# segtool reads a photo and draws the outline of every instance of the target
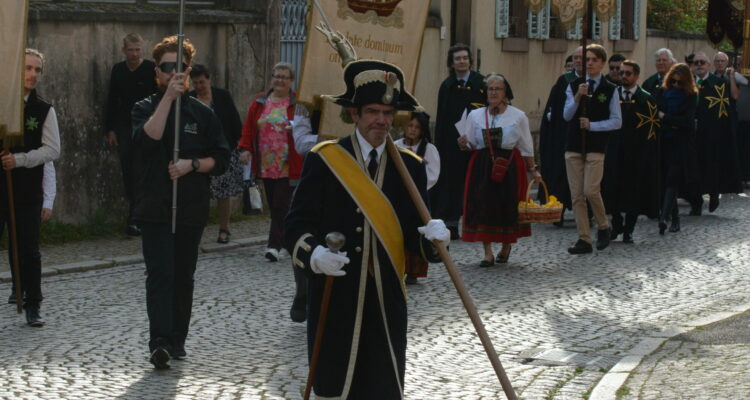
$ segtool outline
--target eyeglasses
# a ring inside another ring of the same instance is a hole
[[[634,72],[632,71],[620,70],[619,73],[620,76],[633,76],[634,74]]]
[[[695,65],[704,65],[708,63],[707,61],[703,60],[696,60],[692,63]]]
[[[163,62],[158,65],[158,66],[161,71],[165,73],[168,73],[176,69],[177,63],[178,62]],[[185,63],[182,63],[182,71],[185,71],[188,67]]]
[[[673,78],[669,80],[669,84],[672,86],[679,86],[681,84],[681,80],[675,79]]]
[[[618,71],[622,68],[619,66],[609,66],[609,69],[614,71]]]
[[[273,80],[274,79],[281,80],[289,80],[292,78],[288,76],[278,75],[272,75]]]

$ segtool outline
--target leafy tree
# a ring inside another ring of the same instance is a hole
[[[649,0],[647,11],[647,27],[650,29],[691,33],[704,33],[706,29],[706,17],[708,6],[708,0]]]

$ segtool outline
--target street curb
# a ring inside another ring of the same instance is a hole
[[[100,259],[89,260],[72,263],[48,266],[42,268],[41,277],[47,277],[57,275],[89,271],[143,263],[144,259],[141,253],[114,257],[110,259]],[[227,251],[266,243],[268,237],[264,236],[254,236],[250,237],[234,240],[227,244],[209,243],[200,247],[201,253],[211,253]],[[11,271],[0,272],[0,283],[7,283],[12,281],[11,275]]]
[[[638,367],[645,357],[657,350],[661,345],[676,336],[702,326],[717,322],[742,313],[750,309],[750,303],[742,305],[731,307],[731,311],[720,312],[709,315],[678,326],[669,326],[647,335],[601,378],[592,391],[589,400],[616,400],[616,393],[627,380],[631,373]]]

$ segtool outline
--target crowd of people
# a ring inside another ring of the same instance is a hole
[[[682,198],[691,204],[690,215],[701,215],[706,194],[710,213],[719,207],[721,194],[741,192],[750,179],[750,94],[747,79],[729,67],[727,54],[694,53],[679,64],[669,49],[660,49],[653,56],[657,72],[640,85],[642,64],[618,54],[610,56],[598,43],[574,50],[551,90],[541,120],[538,164],[527,113],[511,104],[515,94],[504,74],[474,72],[471,48],[460,44],[450,47],[446,63],[451,72],[438,89],[437,119],[432,131],[429,116],[405,89],[402,70],[388,63],[370,60],[349,62],[344,71],[345,94],[322,97],[343,107],[342,119],[355,125],[351,136],[325,142],[317,127],[320,114],[296,102],[294,66],[282,61],[273,67],[269,89],[252,98],[243,124],[230,92],[214,86],[208,67],[194,63],[196,48],[186,39],[179,58],[176,36],[162,38],[152,49],[153,62],[143,58],[143,38],[129,33],[122,41],[125,60],[113,66],[105,121],[106,143],[118,151],[128,206],[126,233],[142,237],[145,264],[150,360],[157,369],[168,368],[171,359],[185,359],[199,243],[208,220],[210,198],[216,199],[219,218],[218,243],[229,243],[230,199],[243,191],[243,166],[249,165],[253,175],[262,182],[271,217],[265,258],[273,263],[290,256],[296,289],[289,315],[294,322],[308,322],[308,347],[324,346],[314,390],[320,396],[367,398],[374,391],[396,399],[403,390],[406,337],[406,286],[427,275],[428,262],[438,262],[437,248],[455,240],[482,242],[484,255],[477,265],[484,268],[508,262],[517,239],[531,235],[531,225],[519,222],[518,202],[526,200],[530,183],[545,181],[551,193],[573,212],[578,236],[568,253],[583,254],[606,249],[612,240],[634,243],[634,229],[640,215],[656,220],[659,233],[682,231],[677,199]],[[35,89],[44,68],[44,55],[31,48],[25,52],[25,143],[0,154],[3,168],[13,174],[23,301],[29,326],[44,325],[39,312],[41,300],[39,240],[40,224],[50,218],[55,193],[53,160],[59,156],[60,142],[54,108],[39,97]],[[331,295],[331,318],[322,344],[315,342],[323,297]],[[434,219],[424,222],[414,201],[404,188],[411,181]],[[325,238],[328,232],[344,232],[347,242],[338,250]],[[410,112],[408,122],[398,130],[394,125],[397,110]],[[9,205],[2,195],[0,225],[6,225]],[[404,132],[389,153],[389,134]],[[174,134],[179,134],[179,156],[173,162]],[[174,125],[179,103],[180,127]],[[178,212],[172,220],[174,194]],[[564,225],[564,208],[557,225]],[[492,243],[502,244],[496,255]],[[172,181],[180,180],[175,194]],[[326,289],[335,276],[334,289]],[[596,225],[596,242],[590,228]]]

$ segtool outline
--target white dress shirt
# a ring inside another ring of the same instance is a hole
[[[621,109],[619,103],[619,98],[613,95],[610,101],[609,108],[609,119],[598,121],[590,121],[589,131],[593,132],[602,131],[612,131],[620,129],[622,125]],[[563,114],[565,121],[571,121],[575,115],[579,105],[579,103],[575,101],[575,96],[569,84],[566,90],[566,100]],[[589,92],[593,92],[601,83],[602,75],[595,77],[586,76],[586,81],[591,80],[595,80],[595,87]]]
[[[42,185],[43,191],[43,203],[42,208],[52,210],[54,202],[56,195],[56,172],[53,161],[49,161],[44,164]]]
[[[355,131],[355,135],[358,141],[363,159],[366,166],[370,163],[370,156],[369,154],[373,148],[373,147],[370,143],[366,141],[357,128]],[[375,149],[377,153],[377,157],[376,161],[380,166],[380,160],[383,152],[385,148],[385,140],[383,143],[377,147]]]
[[[438,151],[434,145],[428,142],[426,145],[424,157],[423,159],[426,167],[427,179],[427,189],[429,190],[437,182],[440,172],[440,157]],[[410,146],[405,143],[403,138],[395,141],[394,143],[399,147],[408,149],[415,153],[416,153],[420,145],[421,141],[415,145]]]
[[[501,148],[509,151],[517,146],[523,157],[534,157],[533,139],[530,132],[528,119],[523,111],[515,107],[508,105],[505,111],[501,114],[493,116],[489,115],[487,121],[491,127],[502,127],[502,139]],[[486,107],[473,110],[467,117],[471,123],[471,130],[467,134],[469,147],[474,150],[478,150],[485,147],[483,132],[487,125],[485,118]]]

